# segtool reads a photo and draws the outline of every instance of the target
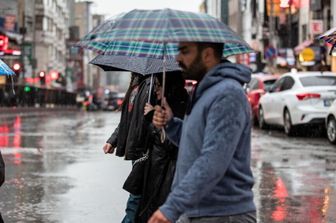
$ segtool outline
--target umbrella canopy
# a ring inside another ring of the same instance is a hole
[[[327,31],[318,37],[318,39],[321,39],[333,45],[334,47],[336,44],[336,27],[333,28]]]
[[[118,16],[106,21],[86,35],[77,45],[94,50],[99,53],[110,54],[118,54],[120,46],[124,46],[126,42],[131,42],[140,41],[144,43],[141,46],[141,55],[147,56],[149,50],[152,54],[153,47],[157,50],[156,54],[161,51],[161,58],[164,53],[168,56],[177,54],[176,42],[205,42],[224,43],[224,52],[223,56],[228,56],[238,54],[248,53],[253,51],[245,41],[243,40],[226,25],[215,18],[205,14],[168,9],[161,10],[133,10],[127,13]],[[148,48],[144,42],[149,42],[155,46]]]
[[[8,65],[6,64],[0,59],[0,75],[14,75],[15,73],[14,71],[10,69]]]
[[[128,56],[110,55],[99,55],[89,62],[100,67],[105,71],[119,71],[117,70],[136,72],[145,75],[156,73],[161,73],[164,65],[163,60],[159,59],[152,58],[146,57],[132,57]],[[179,66],[175,60],[166,60],[165,67],[167,72],[180,70]]]

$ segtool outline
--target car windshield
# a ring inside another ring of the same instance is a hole
[[[303,77],[299,78],[301,82],[304,87],[317,86],[336,86],[336,76],[310,76],[306,77]]]
[[[271,79],[273,80],[268,80],[264,81],[265,90],[268,91],[270,91],[272,87],[276,80],[277,79]]]

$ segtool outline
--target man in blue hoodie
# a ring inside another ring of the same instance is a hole
[[[243,89],[242,85],[250,81],[251,70],[244,66],[221,60],[224,45],[220,43],[207,43],[181,42],[179,46],[179,53],[176,59],[184,72],[185,78],[198,81],[198,85],[194,91],[189,110],[183,121],[174,117],[168,104],[164,102],[163,107],[157,106],[153,119],[153,124],[159,128],[164,127],[169,138],[179,146],[179,151],[175,176],[171,192],[166,201],[152,216],[148,223],[174,223],[182,216],[178,222],[185,223],[189,222],[196,223],[214,222],[219,223],[256,223],[256,210],[254,202],[252,189],[254,182],[250,167],[251,149],[251,128],[250,107]]]

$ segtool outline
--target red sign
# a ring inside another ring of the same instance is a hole
[[[311,34],[315,34],[314,35],[318,34],[322,34],[323,32],[323,20],[311,20],[310,25],[310,30]]]
[[[0,35],[0,51],[4,51],[8,49],[8,37],[3,35]]]
[[[5,30],[13,32],[15,31],[16,17],[15,15],[6,15],[5,17],[4,28]]]

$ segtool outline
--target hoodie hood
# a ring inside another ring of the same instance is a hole
[[[200,82],[197,88],[195,98],[198,98],[205,90],[226,78],[234,79],[243,85],[250,82],[251,78],[251,69],[243,65],[232,63],[227,60],[225,60],[211,69],[204,77]]]

